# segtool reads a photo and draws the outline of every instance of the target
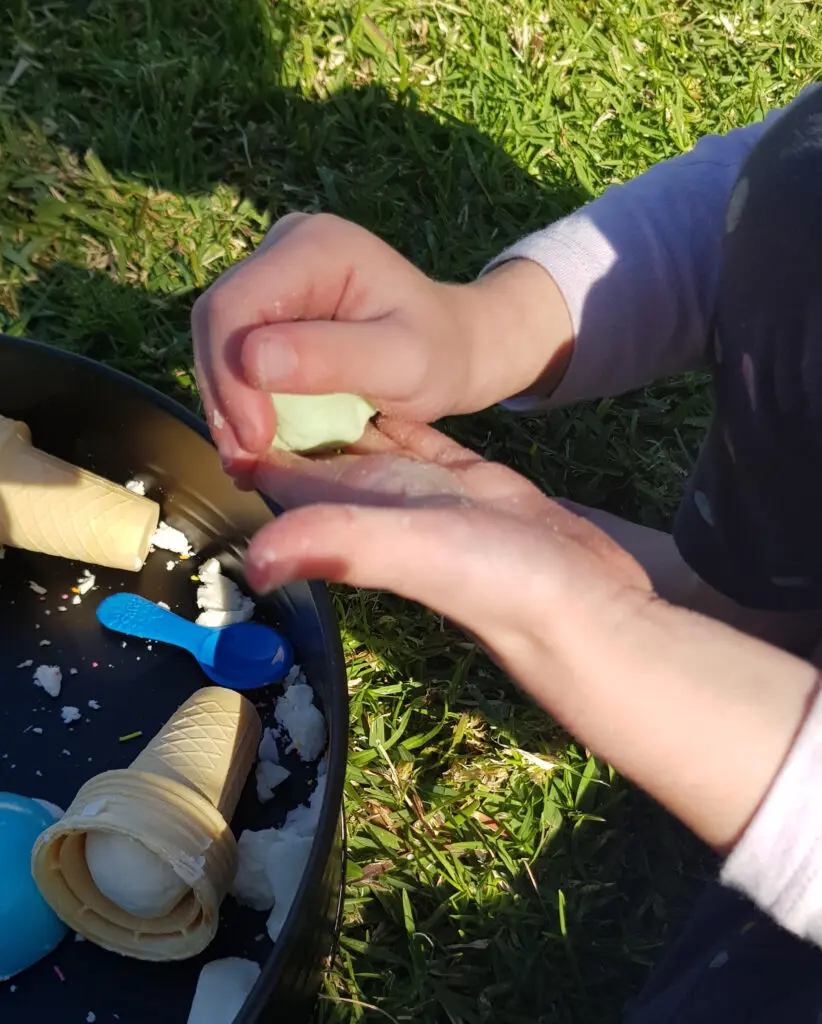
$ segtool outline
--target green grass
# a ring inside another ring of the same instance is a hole
[[[0,22],[0,327],[112,362],[195,406],[187,314],[196,293],[255,245],[272,219],[292,209],[332,210],[380,233],[433,275],[468,280],[507,242],[690,145],[701,135],[753,120],[792,97],[822,64],[822,28],[815,3],[691,0],[437,0],[265,2],[258,0],[4,0]],[[706,862],[703,853],[677,826],[560,733],[468,644],[431,614],[387,595],[337,594],[349,661],[352,745],[347,793],[351,862],[342,944],[317,1013],[322,1020],[412,1020],[420,1022],[605,1022],[615,1020],[684,913]],[[620,400],[562,410],[540,419],[517,419],[495,410],[449,426],[462,440],[534,477],[549,491],[604,506],[655,525],[668,521],[711,412],[703,378],[670,381]]]

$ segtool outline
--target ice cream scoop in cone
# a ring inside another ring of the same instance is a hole
[[[114,568],[136,571],[142,568],[159,521],[160,509],[156,503],[92,473],[33,447],[27,424],[0,416],[0,543],[29,550]]]
[[[204,950],[217,932],[219,908],[237,870],[237,845],[228,824],[255,757],[262,730],[254,705],[235,691],[211,686],[198,691],[182,705],[129,768],[101,773],[83,786],[61,820],[39,837],[32,855],[32,874],[44,898],[64,921],[84,937],[109,950],[140,959],[157,961],[187,959]],[[178,900],[153,917],[137,916],[103,894],[92,876],[86,854],[87,837],[100,832],[135,840],[170,867],[183,883]]]

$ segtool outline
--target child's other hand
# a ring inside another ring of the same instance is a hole
[[[434,282],[370,232],[334,216],[292,214],[277,223],[254,254],[222,276],[195,304],[192,320],[197,375],[211,430],[227,468],[236,473],[249,469],[270,444],[277,428],[268,392],[306,393],[354,392],[372,400],[381,411],[406,420],[428,422],[447,414],[471,412],[526,389],[543,376],[563,338],[570,350],[570,324],[561,297],[549,276],[537,265],[519,260],[505,265],[474,284],[461,286]]]
[[[592,524],[566,510],[513,470],[470,452],[429,426],[385,418],[382,437],[393,449],[307,460],[284,452],[258,463],[253,483],[290,509],[267,526],[253,540],[246,561],[247,579],[262,592],[292,580],[320,578],[395,592],[424,603],[467,628],[527,687],[543,676],[557,649],[553,640],[575,628],[585,634],[584,624],[601,614],[609,617],[628,592],[635,593],[639,602],[651,599],[651,586],[641,566]]]
[[[728,851],[754,814],[791,745],[815,691],[816,668],[723,625],[655,599],[643,568],[599,529],[551,500],[509,468],[482,460],[426,426],[388,420],[382,426],[384,438],[394,443],[394,454],[343,455],[335,459],[260,461],[255,482],[289,504],[318,503],[286,512],[264,528],[251,543],[245,570],[250,584],[262,592],[294,580],[323,578],[356,586],[390,590],[424,604],[462,625],[529,694],[588,746],[645,789],[717,849]]]

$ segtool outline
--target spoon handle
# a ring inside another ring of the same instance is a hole
[[[196,655],[209,631],[144,598],[134,594],[121,593],[110,596],[101,602],[97,610],[98,620],[107,628],[130,636],[167,643],[183,648]]]

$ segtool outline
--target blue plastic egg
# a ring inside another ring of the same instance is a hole
[[[35,800],[0,791],[0,982],[7,979],[31,966],[53,950],[69,930],[51,909],[40,894],[31,874],[31,852],[37,837],[57,819],[52,810]]]

